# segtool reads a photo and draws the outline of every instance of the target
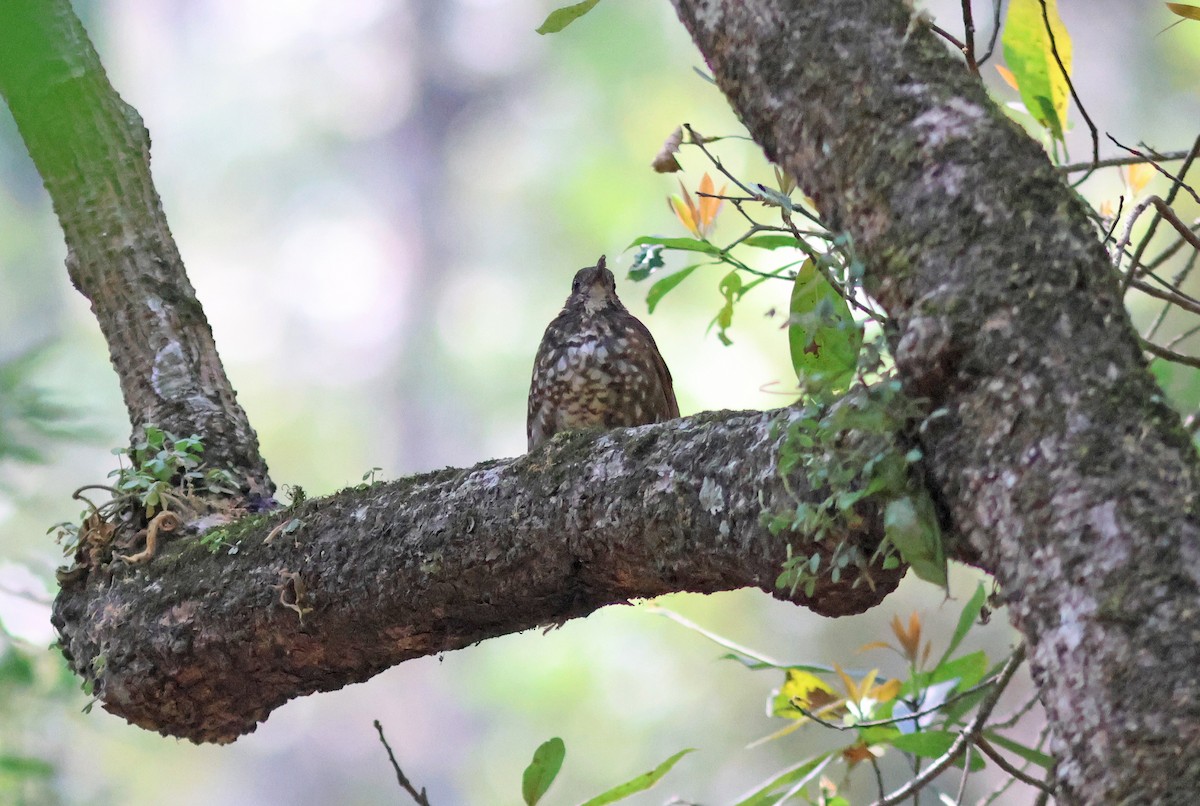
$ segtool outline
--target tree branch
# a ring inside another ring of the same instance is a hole
[[[1192,670],[1200,664],[1200,471],[1194,446],[1148,372],[1111,268],[1084,206],[1037,145],[996,107],[979,81],[920,23],[902,0],[674,0],[719,85],[765,154],[798,179],[832,230],[847,229],[867,268],[863,282],[896,325],[889,336],[905,387],[927,394],[935,406],[919,432],[931,483],[953,529],[997,576],[1015,624],[1027,638],[1032,670],[1056,738],[1058,790],[1064,802],[1188,801],[1200,785],[1200,681]]]
[[[231,525],[215,555],[194,538],[172,538],[149,565],[132,567],[103,560],[67,575],[52,616],[73,669],[88,679],[106,709],[146,728],[196,741],[231,742],[290,698],[358,682],[406,659],[463,647],[491,637],[564,621],[610,604],[677,591],[709,592],[753,586],[785,599],[774,586],[790,543],[799,551],[831,557],[834,544],[814,545],[805,534],[769,534],[760,514],[795,509],[777,469],[777,422],[797,415],[786,412],[713,413],[635,429],[567,434],[529,455],[354,489]],[[873,588],[847,579],[794,600],[828,616],[859,612],[882,600],[904,573],[872,568]],[[853,541],[869,556],[883,533],[878,514],[865,510],[862,531],[831,537]],[[300,528],[264,542],[279,523],[296,518]],[[788,487],[804,496],[804,480],[790,479]]]
[[[51,197],[68,245],[67,265],[73,285],[88,298],[110,348],[136,441],[145,425],[154,425],[180,436],[203,435],[209,464],[233,471],[254,501],[268,502],[274,490],[254,432],[223,369],[203,310],[187,277],[150,176],[149,136],[138,113],[114,91],[82,26],[66,0],[5,0],[0,28],[0,90]]]

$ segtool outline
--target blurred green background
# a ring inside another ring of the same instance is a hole
[[[274,479],[319,496],[356,482],[374,466],[384,478],[523,453],[525,404],[532,358],[543,329],[565,298],[573,271],[607,252],[626,304],[650,325],[672,370],[682,411],[784,406],[791,376],[786,337],[769,311],[786,304],[787,284],[766,285],[739,305],[728,348],[705,329],[721,304],[718,270],[692,278],[647,317],[642,286],[624,280],[635,236],[686,234],[663,200],[678,184],[648,167],[667,135],[685,120],[706,134],[742,133],[720,93],[693,70],[703,62],[667,2],[609,0],[559,36],[533,33],[553,4],[535,0],[204,0],[76,2],[117,90],[141,112],[152,135],[154,175],[172,227],[240,398],[257,430]],[[7,110],[0,115],[0,363],[39,347],[39,359],[22,379],[68,409],[79,437],[41,446],[44,464],[0,463],[0,624],[0,645],[32,650],[33,668],[0,676],[0,752],[48,760],[55,772],[9,791],[17,802],[81,804],[365,804],[405,802],[370,722],[380,719],[406,773],[438,804],[520,802],[520,773],[540,741],[557,734],[567,742],[566,766],[547,802],[573,803],[649,768],[683,747],[697,747],[658,788],[630,803],[728,802],[785,765],[841,739],[813,727],[749,750],[745,745],[783,726],[764,712],[777,677],[718,660],[720,647],[638,606],[609,608],[547,634],[527,633],[399,666],[362,685],[294,701],[230,747],[199,747],[143,732],[97,709],[61,669],[47,615],[59,553],[45,528],[78,512],[70,492],[105,477],[129,429],[105,347],[85,301],[66,280],[63,239]],[[1200,25],[1188,23],[1159,34],[1173,19],[1159,4],[1106,0],[1061,9],[1075,43],[1077,87],[1097,124],[1123,142],[1186,149],[1200,119]],[[890,617],[919,610],[939,652],[977,578],[961,567],[952,574],[951,596],[912,579],[871,614],[832,621],[752,591],[658,600],[711,629],[778,658],[901,672],[897,657],[854,648],[886,637]],[[754,146],[726,141],[719,152],[739,177],[768,183],[771,173]],[[965,644],[998,658],[1014,637],[1002,612]],[[1095,204],[1121,193],[1121,175],[1110,169],[1087,181],[1082,190]],[[1195,373],[1162,373],[1179,405],[1196,407]],[[958,2],[928,5],[942,26],[959,31]],[[683,154],[684,182],[693,190],[705,167],[695,151]],[[1091,150],[1078,124],[1068,140],[1075,160]],[[989,65],[984,75],[1001,100],[1016,100]],[[733,239],[738,223],[727,209],[715,240]],[[975,4],[982,37],[990,30],[990,3]],[[850,799],[869,798],[874,785],[855,777]],[[894,786],[906,773],[890,759],[883,767]],[[1003,703],[1021,702],[1025,678]],[[1001,802],[1026,802],[1019,788]],[[986,793],[986,776],[968,791]]]

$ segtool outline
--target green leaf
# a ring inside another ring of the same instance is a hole
[[[920,578],[945,588],[947,584],[946,560],[943,551],[940,532],[931,504],[923,498],[915,500],[911,495],[888,502],[884,516],[885,535],[900,552],[903,558]]]
[[[1028,747],[990,730],[985,730],[984,735],[988,740],[1019,756],[1024,759],[1045,769],[1050,769],[1055,763],[1052,757],[1033,748]]]
[[[753,247],[771,250],[782,248],[797,248],[797,242],[796,238],[790,235],[761,235],[748,238],[741,242],[742,244]]]
[[[1047,32],[1041,0],[1011,0],[1002,37],[1005,60],[1016,81],[1022,100],[1030,114],[1058,140],[1063,142],[1069,98],[1067,78],[1055,59],[1050,36]],[[1044,0],[1054,44],[1069,75],[1072,64],[1072,45],[1070,37],[1057,11],[1056,0]]]
[[[35,680],[35,674],[31,660],[14,647],[10,646],[0,656],[0,682],[6,692],[12,693],[14,687],[32,685]]]
[[[726,347],[733,343],[726,334],[727,329],[731,326],[735,301],[739,298],[742,287],[742,281],[736,270],[730,272],[720,281],[719,290],[725,299],[725,303],[713,321],[718,327],[718,338]]]
[[[820,774],[833,758],[835,753],[829,752],[802,762],[777,775],[737,802],[736,806],[770,806],[779,802],[779,797],[783,794],[780,790],[787,786],[791,790],[804,785]]]
[[[54,774],[54,766],[45,760],[29,757],[5,754],[0,756],[0,774],[21,778],[48,777]]]
[[[955,740],[957,733],[942,731],[924,731],[895,736],[890,743],[895,749],[924,758],[935,758],[944,754]]]
[[[843,386],[852,378],[862,340],[862,330],[854,320],[848,305],[810,259],[802,265],[795,279],[791,297],[788,336],[793,367],[800,382],[831,389]]]
[[[692,265],[661,279],[651,286],[646,299],[649,313],[653,313],[657,305],[665,295],[682,283],[699,265]]]
[[[531,762],[524,772],[522,782],[522,795],[527,806],[534,806],[544,796],[559,772],[565,756],[565,743],[558,737],[553,737],[538,747],[534,754]]]
[[[663,246],[655,244],[645,244],[638,247],[633,259],[633,263],[628,273],[628,279],[635,281],[642,281],[664,266],[665,262],[662,256]]]
[[[648,244],[653,245],[660,245],[667,249],[697,252],[713,255],[719,255],[721,250],[714,245],[706,241],[683,237],[672,238],[653,236],[643,236],[634,240],[626,249]]]
[[[936,665],[935,669],[941,666],[957,648],[975,623],[979,617],[981,609],[986,599],[986,593],[984,585],[980,582],[972,596],[965,606],[960,614],[958,622],[949,644]]]
[[[693,747],[678,752],[660,764],[655,768],[611,789],[604,793],[585,802],[582,806],[602,806],[622,800],[633,794],[647,790],[656,784],[685,755],[695,750]]]
[[[598,4],[599,0],[585,0],[575,4],[558,8],[550,13],[536,32],[542,35],[559,32],[572,23],[590,11]]]

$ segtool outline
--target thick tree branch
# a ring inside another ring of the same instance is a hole
[[[0,5],[0,88],[52,200],[68,246],[67,266],[74,286],[89,299],[109,346],[136,440],[144,425],[154,425],[181,436],[203,435],[210,465],[229,469],[242,479],[247,494],[266,500],[274,491],[253,430],[222,368],[209,325],[187,277],[150,176],[149,136],[137,112],[120,98],[109,83],[97,55],[67,0],[4,0]]]
[[[937,409],[921,431],[932,482],[954,525],[1002,584],[1016,624],[1028,639],[1032,668],[1054,731],[1063,802],[1188,802],[1200,788],[1200,640],[1200,531],[1196,503],[1200,488],[1196,451],[1147,371],[1103,248],[1094,235],[1083,203],[1062,181],[1042,150],[992,103],[981,85],[899,0],[675,0],[675,5],[737,112],[768,155],[796,176],[831,226],[848,230],[868,268],[867,285],[899,327],[892,344],[906,385],[933,398]]]
[[[146,567],[102,563],[69,576],[55,604],[54,620],[74,669],[91,681],[105,708],[143,727],[198,741],[231,742],[289,698],[361,681],[405,659],[459,648],[494,636],[561,622],[610,604],[677,591],[710,592],[752,586],[773,593],[789,542],[805,554],[815,551],[828,558],[834,545],[812,545],[804,535],[771,535],[761,523],[761,512],[793,510],[797,502],[785,489],[776,466],[778,441],[771,424],[793,414],[724,412],[629,430],[563,435],[531,455],[351,490],[239,524],[224,540],[238,551],[211,553],[196,538],[177,538]],[[862,611],[878,602],[897,585],[903,570],[873,570],[874,585],[819,585],[811,599],[798,594],[795,601],[830,616]],[[882,534],[878,518],[868,510],[861,533],[831,536],[856,542],[869,556]],[[263,540],[276,526],[295,518],[300,528]],[[791,489],[804,491],[803,480],[792,479]]]

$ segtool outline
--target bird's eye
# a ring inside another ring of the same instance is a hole
[[[574,280],[572,284],[572,292],[577,293],[580,288],[580,280]]]

